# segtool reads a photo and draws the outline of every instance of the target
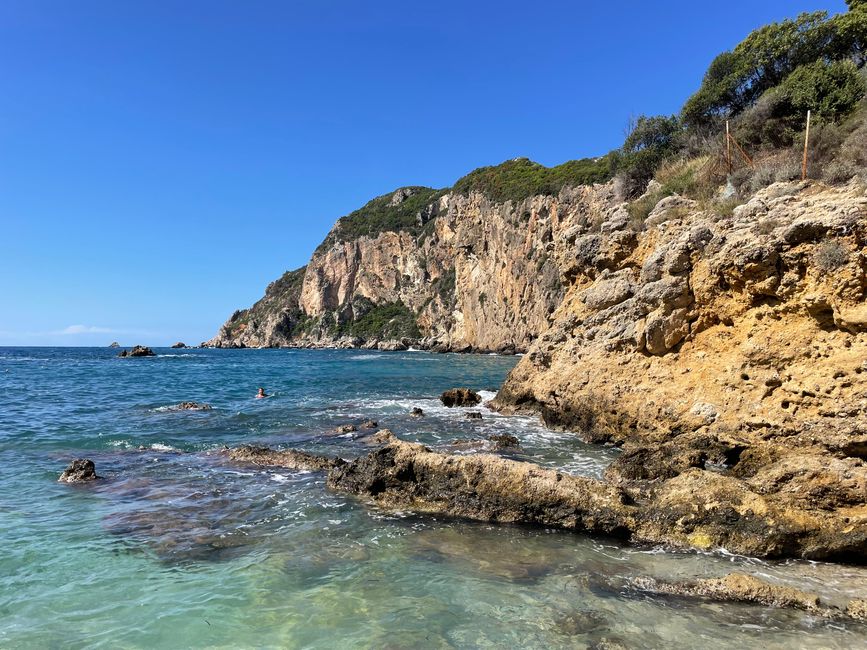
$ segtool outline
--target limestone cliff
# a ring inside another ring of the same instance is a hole
[[[570,285],[552,323],[511,373],[495,402],[502,411],[537,411],[549,425],[578,431],[588,440],[623,445],[624,451],[608,470],[607,479],[626,488],[636,503],[666,504],[656,524],[672,541],[697,546],[725,545],[723,531],[782,540],[783,528],[826,531],[814,555],[854,559],[867,545],[867,309],[867,192],[854,180],[844,187],[830,188],[817,183],[776,183],[725,215],[678,196],[662,199],[642,224],[631,223],[623,210],[612,204],[603,223],[563,233],[553,247],[570,252],[560,264]],[[812,555],[783,546],[775,553]],[[758,523],[769,512],[778,512],[773,521]]]
[[[216,337],[203,345],[228,347],[322,346],[399,348],[408,345],[454,351],[524,351],[550,323],[551,316],[563,298],[564,256],[556,249],[566,233],[598,219],[601,208],[613,201],[611,184],[562,188],[555,194],[541,194],[515,201],[495,202],[480,192],[434,191],[427,188],[404,188],[374,200],[361,210],[340,220],[304,268],[287,274],[267,288],[265,296],[251,308],[234,313]],[[377,228],[377,219],[385,217],[393,221]]]

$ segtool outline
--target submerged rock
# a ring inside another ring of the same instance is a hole
[[[62,473],[58,480],[67,483],[75,483],[86,482],[96,480],[102,478],[96,475],[95,465],[93,461],[89,459],[74,459]]]
[[[481,402],[481,398],[479,394],[468,388],[455,388],[444,391],[440,398],[443,404],[447,407],[476,406]]]
[[[415,407],[410,411],[410,416],[416,418],[423,417],[424,415],[424,410],[419,407]]]
[[[211,405],[204,403],[199,403],[191,401],[185,401],[180,403],[173,407],[172,406],[172,410],[190,410],[203,411],[212,410],[213,407]]]
[[[692,582],[672,582],[662,581],[651,578],[639,578],[631,581],[630,586],[642,591],[679,596],[702,598],[717,601],[746,602],[775,607],[799,609],[820,617],[832,619],[851,618],[855,620],[867,620],[863,609],[865,602],[861,599],[853,599],[845,609],[823,603],[817,594],[803,591],[792,587],[775,584],[754,576],[739,572],[733,572],[721,578],[700,579]]]
[[[155,356],[155,354],[151,348],[145,346],[137,345],[130,350],[123,350],[117,355],[120,357],[140,357]]]
[[[468,419],[476,420],[480,420],[482,419],[482,415],[480,412],[476,411],[470,411],[465,414],[465,418]]]
[[[362,422],[359,426],[362,429],[373,429],[379,426],[377,421],[369,419]]]

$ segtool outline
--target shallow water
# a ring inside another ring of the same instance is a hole
[[[572,533],[381,512],[326,491],[321,474],[231,465],[216,449],[250,442],[290,446],[349,458],[369,450],[360,433],[334,434],[335,426],[373,418],[403,437],[446,449],[451,441],[507,432],[520,438],[523,450],[511,455],[577,474],[598,477],[615,452],[581,443],[574,435],[546,431],[532,418],[498,416],[481,407],[482,421],[465,419],[465,409],[446,409],[435,399],[442,390],[459,385],[496,389],[516,360],[504,357],[344,351],[258,350],[159,350],[157,358],[119,359],[108,349],[0,348],[0,617],[0,647],[175,648],[179,647],[402,648],[566,647],[689,648],[712,642],[716,647],[847,648],[867,646],[867,626],[826,622],[798,612],[748,605],[711,603],[638,594],[627,586],[638,575],[681,580],[741,570],[820,593],[832,604],[867,595],[867,570],[805,561],[774,563],[728,555],[675,552],[646,547],[629,547]],[[55,479],[72,457],[92,457],[105,481],[82,486],[59,485]],[[186,399],[210,403],[213,411],[181,412],[165,408]],[[275,396],[267,400],[251,399],[260,384]],[[414,405],[426,410],[423,418],[408,417]]]

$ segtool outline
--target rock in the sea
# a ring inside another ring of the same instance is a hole
[[[841,527],[833,512],[802,511],[774,494],[763,495],[750,491],[741,480],[728,475],[692,468],[648,490],[634,490],[632,484],[614,485],[594,479],[572,476],[536,465],[484,454],[467,456],[435,452],[420,444],[403,442],[390,434],[384,447],[330,471],[327,483],[332,489],[361,496],[382,507],[459,516],[477,520],[534,524],[593,532],[639,541],[705,549],[724,548],[733,552],[760,557],[798,557],[862,562],[867,552],[867,525],[853,508],[847,526]],[[814,476],[815,486],[828,485],[823,476]],[[832,497],[852,499],[851,493]]]
[[[464,456],[434,452],[420,444],[401,441],[392,436],[388,444],[347,464],[333,467],[329,472],[327,484],[332,489],[366,498],[383,508],[411,509],[419,512],[440,513],[486,521],[528,523],[594,532],[619,537],[628,536],[634,510],[621,490],[592,479],[567,475],[531,464],[509,460],[486,454]]]
[[[145,346],[137,345],[130,350],[123,350],[117,355],[120,357],[140,357],[155,356],[155,354],[151,348]]]
[[[410,416],[416,418],[423,417],[424,415],[424,410],[419,407],[414,407],[410,413]]]
[[[109,345],[110,348],[116,348],[120,347],[120,345],[116,340]]]
[[[96,475],[95,465],[93,461],[89,459],[74,459],[60,476],[58,481],[68,483],[75,483],[93,481],[102,478]]]
[[[496,434],[488,436],[488,440],[492,442],[494,450],[513,449],[520,447],[520,443],[517,437],[507,434]]]
[[[362,429],[373,429],[379,426],[377,421],[371,419],[367,419],[358,426]]]
[[[325,471],[345,463],[342,459],[323,456],[295,450],[276,450],[263,446],[246,445],[226,451],[229,457],[233,461],[265,466],[274,466],[297,470],[318,471]]]
[[[357,426],[353,424],[343,424],[345,425],[340,425],[336,427],[334,431],[339,434],[344,434],[354,432],[358,430]]]
[[[443,404],[447,407],[476,406],[481,402],[481,396],[474,391],[468,388],[455,388],[444,391],[440,398]]]
[[[468,419],[476,420],[480,420],[482,419],[482,415],[480,412],[476,411],[470,411],[465,414],[465,418]]]
[[[212,406],[208,404],[204,403],[199,403],[191,401],[185,401],[178,404],[174,407],[174,410],[194,410],[201,411],[212,410]]]
[[[177,342],[170,347],[173,349],[180,349],[185,348],[187,347],[185,343],[181,342]]]

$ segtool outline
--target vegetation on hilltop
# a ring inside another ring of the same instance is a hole
[[[609,180],[611,169],[607,157],[602,158],[574,160],[549,168],[525,158],[519,158],[507,161],[495,166],[483,167],[475,170],[458,180],[451,190],[456,193],[466,195],[472,192],[480,192],[496,203],[511,201],[518,202],[531,196],[540,195],[556,195],[566,186],[588,185]]]
[[[694,158],[709,156],[707,169],[690,171],[691,182],[681,183],[681,192],[693,198],[705,198],[709,190],[725,182],[727,168],[712,169],[723,147],[726,120],[730,121],[735,139],[748,148],[755,165],[738,171],[732,179],[737,189],[749,193],[777,180],[790,180],[801,176],[796,146],[802,146],[806,112],[812,110],[815,140],[811,137],[810,175],[831,182],[847,180],[863,169],[867,140],[865,95],[867,91],[867,0],[848,0],[849,12],[830,17],[826,12],[808,13],[757,29],[732,50],[718,55],[711,63],[697,92],[689,98],[678,116],[638,117],[622,148],[611,156],[615,174],[626,198],[641,195],[650,179]]]
[[[737,190],[753,191],[776,180],[795,178],[800,171],[793,146],[802,135],[806,110],[812,110],[817,142],[811,162],[812,172],[830,182],[847,180],[867,163],[867,109],[863,99],[867,91],[867,0],[847,0],[849,11],[832,17],[826,12],[807,13],[755,30],[733,49],[719,54],[711,63],[697,92],[687,100],[678,116],[640,116],[633,120],[623,146],[602,157],[575,160],[549,168],[523,157],[475,170],[458,180],[453,187],[440,190],[423,187],[403,188],[396,193],[408,193],[402,201],[394,201],[395,192],[378,197],[340,220],[317,251],[338,242],[388,231],[403,231],[420,236],[434,214],[431,205],[448,191],[464,195],[477,191],[496,203],[517,202],[535,195],[555,195],[565,187],[592,184],[616,178],[623,197],[632,200],[643,193],[649,181],[658,175],[666,176],[654,197],[676,192],[705,200],[726,178],[726,170],[712,169],[722,149],[725,120],[730,120],[736,139],[749,148],[757,165],[735,174]],[[707,163],[702,170],[691,162],[700,159]],[[633,211],[641,214],[646,208],[642,206]]]
[[[339,219],[329,236],[318,246],[317,251],[326,249],[336,242],[349,241],[365,236],[374,237],[383,232],[397,232],[404,231],[418,236],[425,222],[421,212],[448,191],[424,187],[414,186],[399,189],[393,192],[376,197],[362,207]],[[395,201],[395,195],[401,193],[407,195],[401,201]]]

